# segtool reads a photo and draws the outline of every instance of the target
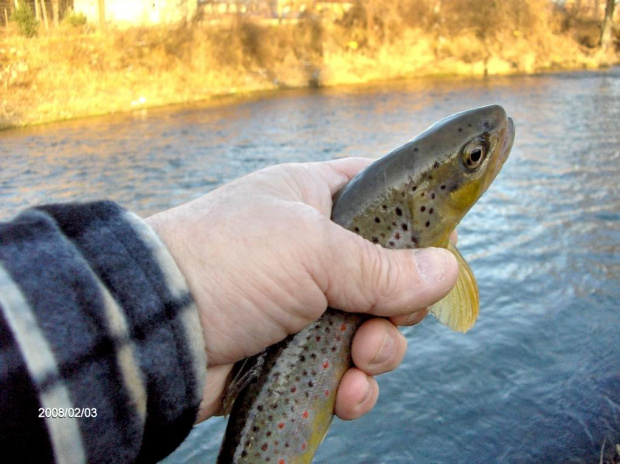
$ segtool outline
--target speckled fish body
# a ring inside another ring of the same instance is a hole
[[[474,324],[478,311],[477,287],[470,269],[447,239],[458,223],[494,179],[507,157],[514,139],[514,125],[501,107],[494,105],[456,114],[438,122],[410,142],[379,159],[359,174],[335,197],[332,218],[336,223],[386,248],[447,247],[455,253],[460,265],[459,278],[453,291],[430,309],[440,321],[454,330],[465,331]],[[329,308],[321,318],[300,332],[269,348],[249,361],[242,370],[242,388],[236,397],[217,463],[273,463],[277,464],[310,463],[333,418],[335,394],[342,375],[351,365],[350,345],[354,333],[366,318]]]

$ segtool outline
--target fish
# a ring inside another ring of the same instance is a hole
[[[447,248],[455,255],[459,264],[459,273],[454,289],[428,309],[440,322],[455,331],[465,332],[473,326],[479,314],[479,299],[476,281],[470,268],[449,238],[460,221],[486,190],[500,171],[511,150],[515,134],[514,122],[498,104],[462,111],[438,121],[412,140],[375,161],[353,178],[334,198],[331,220],[380,246],[393,249],[436,247]],[[297,333],[236,365],[226,401],[230,416],[217,460],[218,464],[249,463],[297,464],[311,462],[333,419],[336,393],[340,379],[351,366],[351,341],[355,332],[368,316],[328,308],[321,318]]]

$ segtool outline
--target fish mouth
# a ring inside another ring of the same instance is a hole
[[[500,153],[500,157],[503,163],[508,157],[513,145],[515,136],[515,126],[514,122],[512,118],[508,117],[506,127],[504,131],[503,141]]]

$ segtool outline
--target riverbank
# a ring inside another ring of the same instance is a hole
[[[302,20],[286,24],[267,24],[237,19],[227,22],[186,24],[175,27],[158,27],[109,30],[104,35],[67,25],[34,38],[26,38],[9,29],[0,41],[0,129],[175,104],[214,100],[223,96],[246,95],[257,91],[314,86],[331,86],[433,76],[476,76],[538,73],[557,69],[592,69],[617,63],[619,55],[583,46],[569,34],[559,34],[546,27],[496,30],[493,37],[466,29],[449,35],[438,31],[431,33],[415,27],[402,28],[398,33],[369,35],[364,28],[332,23],[327,24],[310,16]]]

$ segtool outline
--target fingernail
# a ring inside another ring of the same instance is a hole
[[[417,324],[421,322],[426,316],[428,314],[428,310],[424,309],[424,310],[417,311],[408,316],[404,324],[408,326]]]
[[[366,387],[366,391],[362,399],[358,404],[361,405],[365,404],[368,400],[370,396],[371,392],[371,388],[369,379],[367,377],[366,379],[367,384]]]
[[[388,361],[392,354],[394,345],[394,341],[392,337],[387,330],[384,335],[383,341],[381,346],[377,354],[370,363],[378,365],[382,364]]]
[[[450,252],[444,249],[438,248],[424,248],[414,250],[417,265],[423,280],[431,282],[435,281],[439,281],[443,279],[448,263],[448,256]]]

